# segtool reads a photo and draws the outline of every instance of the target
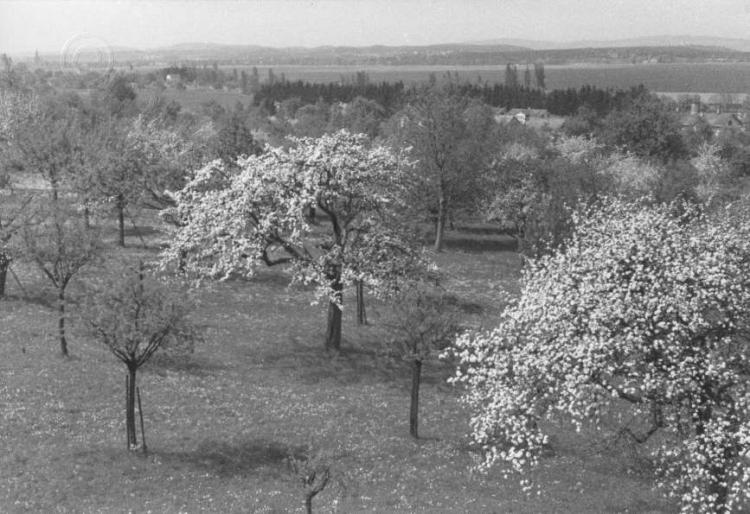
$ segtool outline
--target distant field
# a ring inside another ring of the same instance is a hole
[[[590,84],[600,87],[626,88],[642,84],[654,91],[737,93],[750,92],[750,63],[734,63],[730,64],[659,64],[546,66],[547,89],[562,89]],[[504,81],[504,66],[270,66],[278,77],[282,72],[288,80],[304,80],[314,82],[340,81],[342,77],[350,78],[358,71],[366,71],[373,82],[403,80],[406,84],[426,82],[432,72],[441,78],[446,71],[457,72],[462,80],[477,81],[500,82]],[[258,66],[261,80],[265,80],[269,66]],[[225,69],[250,69],[252,66],[224,66]],[[519,71],[525,69],[520,65]]]
[[[203,104],[212,100],[216,102],[226,109],[231,109],[239,102],[246,106],[252,101],[252,97],[235,91],[226,91],[203,88],[197,89],[188,89],[182,90],[169,88],[159,93],[159,95],[168,101],[175,100],[186,110],[195,111]],[[145,98],[153,97],[156,93],[152,90],[144,90],[139,92]]]
[[[584,85],[592,85],[602,88],[620,88],[624,89],[642,84],[652,91],[688,93],[701,93],[707,97],[717,93],[750,93],[750,63],[735,64],[663,64],[546,66],[547,89],[579,88]],[[283,73],[286,79],[292,81],[301,80],[322,83],[351,80],[357,71],[367,71],[370,80],[374,82],[403,80],[407,85],[427,82],[433,72],[441,81],[447,72],[458,75],[461,81],[499,83],[504,82],[504,67],[487,66],[288,66],[270,66],[278,78]],[[201,88],[180,90],[169,88],[159,94],[168,100],[176,100],[187,110],[196,111],[201,104],[213,100],[230,110],[238,102],[248,105],[253,97],[234,91],[224,91]],[[266,81],[269,66],[258,66],[261,81]],[[252,66],[223,66],[224,70],[250,70]],[[142,95],[154,95],[152,90],[143,90]]]

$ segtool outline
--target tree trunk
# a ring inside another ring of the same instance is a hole
[[[126,414],[127,417],[128,406],[129,404],[129,390],[130,378],[128,374],[126,374],[125,379],[126,404],[125,406]],[[126,418],[126,448],[129,449],[130,447],[131,435],[130,428],[128,424]]]
[[[91,228],[90,215],[90,210],[88,206],[84,206],[84,212],[83,210],[84,220],[84,225],[86,229],[90,229]]]
[[[5,295],[5,291],[7,275],[7,272],[11,262],[11,260],[5,253],[0,253],[0,298],[3,298]]]
[[[437,252],[441,252],[443,248],[443,243],[446,221],[447,216],[445,196],[442,191],[439,198],[436,228],[436,232],[434,246],[434,250]]]
[[[60,288],[58,293],[58,300],[59,316],[58,323],[60,343],[62,356],[68,357],[69,355],[65,333],[65,292],[64,288]]]
[[[53,200],[53,205],[57,205],[58,197],[59,196],[58,191],[59,186],[56,173],[52,173],[50,176],[51,196],[52,202]]]
[[[357,321],[359,325],[366,325],[368,324],[365,305],[364,296],[364,285],[362,281],[358,281],[356,285],[357,314]]]
[[[187,258],[188,254],[186,249],[180,249],[178,252],[178,270],[180,273],[184,273],[186,269]]]
[[[305,497],[305,509],[307,514],[312,514],[312,503],[313,495],[307,494]]]
[[[342,310],[335,302],[330,301],[328,308],[326,340],[325,346],[327,350],[340,350],[341,342]]]
[[[416,439],[418,439],[418,415],[419,395],[419,391],[421,380],[421,373],[422,361],[416,358],[412,363],[412,384],[411,391],[410,414],[410,435]]]
[[[135,391],[136,383],[136,374],[137,368],[133,363],[128,363],[128,376],[126,398],[126,423],[128,442],[128,449],[134,449],[137,445],[135,411],[135,403],[136,395]]]
[[[124,208],[124,201],[121,194],[117,200],[118,227],[118,243],[120,247],[125,247]]]
[[[326,341],[325,344],[326,350],[340,350],[341,342],[342,314],[341,308],[335,301],[329,301],[327,321]],[[334,293],[339,303],[343,303],[342,285],[338,276],[333,280],[333,287]]]

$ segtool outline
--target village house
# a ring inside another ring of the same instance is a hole
[[[690,130],[694,131],[698,130],[702,122],[708,125],[716,137],[729,133],[745,132],[745,114],[724,112],[726,113],[693,113],[684,116],[680,119],[680,123],[684,130]]]
[[[545,109],[539,109],[525,108],[527,109],[514,108],[509,110],[501,109],[496,110],[494,118],[497,123],[506,123],[511,122],[518,123],[525,125],[531,120],[549,119],[550,117],[549,112]]]
[[[165,84],[169,87],[178,87],[182,82],[181,76],[178,74],[167,74],[165,78]]]

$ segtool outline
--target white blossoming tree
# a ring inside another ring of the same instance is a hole
[[[610,199],[597,207],[581,209],[574,216],[574,235],[560,251],[531,262],[524,271],[522,291],[516,303],[506,309],[495,330],[461,336],[453,348],[461,363],[454,380],[466,386],[465,399],[473,409],[473,436],[485,451],[482,467],[504,460],[520,472],[539,462],[541,450],[547,442],[546,420],[572,420],[578,428],[588,423],[606,429],[605,419],[613,413],[638,421],[616,429],[651,452],[660,474],[660,486],[679,499],[684,512],[729,512],[750,499],[750,345],[747,338],[750,319],[750,212],[734,208],[714,220],[686,206],[648,206]]]
[[[422,267],[421,251],[397,221],[401,203],[401,176],[404,163],[386,147],[370,145],[366,135],[354,135],[344,130],[317,138],[292,139],[291,149],[267,148],[263,154],[239,159],[237,170],[229,170],[219,161],[208,164],[180,191],[175,194],[176,206],[169,214],[180,222],[164,258],[187,272],[209,277],[226,278],[233,274],[251,276],[259,265],[288,265],[294,282],[315,285],[318,298],[329,300],[326,348],[338,350],[340,346],[344,288],[360,280],[376,294],[391,291],[400,279]],[[322,214],[313,221],[308,216],[312,207]]]

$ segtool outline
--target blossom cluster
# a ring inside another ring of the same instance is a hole
[[[420,267],[423,259],[413,239],[403,229],[398,217],[402,202],[401,190],[403,167],[407,162],[388,148],[370,144],[366,136],[342,131],[317,138],[293,138],[290,149],[269,147],[260,155],[240,158],[235,169],[230,169],[218,160],[200,169],[183,189],[173,195],[176,205],[169,215],[179,222],[171,244],[164,256],[166,261],[181,261],[185,270],[203,276],[226,278],[234,274],[252,276],[258,265],[288,264],[295,282],[317,286],[317,296],[341,304],[341,288],[356,281],[366,283],[375,294],[394,288],[394,281]]]
[[[611,199],[593,207],[582,207],[573,214],[573,235],[558,252],[531,261],[524,271],[521,296],[504,312],[495,330],[460,336],[452,348],[461,365],[452,381],[466,385],[464,400],[473,408],[472,435],[485,450],[482,468],[504,460],[520,473],[538,463],[547,438],[544,420],[571,419],[578,429],[585,424],[601,427],[607,414],[625,411],[641,421],[641,433],[625,427],[632,438],[651,448],[662,478],[660,485],[680,499],[685,512],[723,512],[750,498],[749,454],[750,348],[746,340],[750,318],[750,219],[746,210],[732,207],[718,216],[708,216],[685,204],[656,206]]]

